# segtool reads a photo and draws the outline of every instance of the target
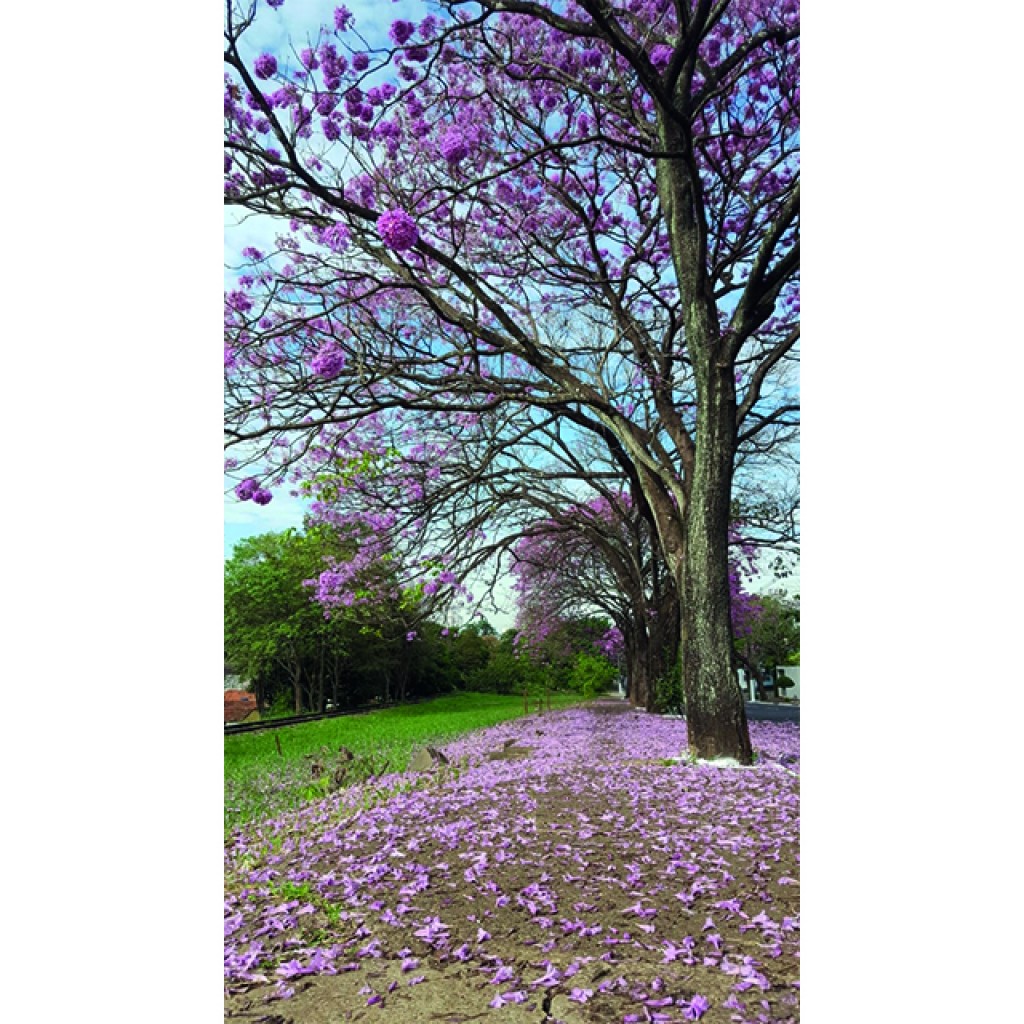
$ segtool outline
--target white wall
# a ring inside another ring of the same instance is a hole
[[[800,666],[786,666],[782,669],[788,677],[792,679],[795,685],[785,690],[785,698],[800,700]],[[756,692],[752,684],[749,684],[746,674],[742,668],[738,670],[740,687],[747,699],[753,699]]]

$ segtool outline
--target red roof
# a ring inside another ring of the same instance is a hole
[[[254,694],[245,691],[235,690],[225,690],[224,695],[224,719],[225,723],[241,722],[259,708]]]

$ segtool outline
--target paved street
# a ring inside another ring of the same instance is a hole
[[[746,701],[745,706],[748,720],[757,721],[793,721],[799,723],[800,719],[799,705],[754,701]]]

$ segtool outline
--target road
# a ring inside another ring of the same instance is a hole
[[[791,721],[799,723],[800,719],[800,712],[799,705],[778,703],[746,701],[745,706],[748,720],[763,721]]]

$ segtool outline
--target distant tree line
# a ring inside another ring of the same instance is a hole
[[[498,635],[485,618],[454,628],[436,619],[437,610],[422,589],[381,586],[397,568],[385,558],[370,567],[375,579],[365,589],[366,599],[325,613],[308,584],[322,572],[325,555],[344,559],[355,543],[327,527],[308,524],[306,529],[263,534],[239,542],[225,565],[225,662],[252,690],[262,711],[300,713],[358,706],[375,701],[399,701],[462,690],[503,693],[542,693],[545,689],[574,690],[588,697],[613,687],[621,671],[598,647],[612,623],[599,617],[581,617],[560,622],[541,642],[525,643],[515,628]]]

